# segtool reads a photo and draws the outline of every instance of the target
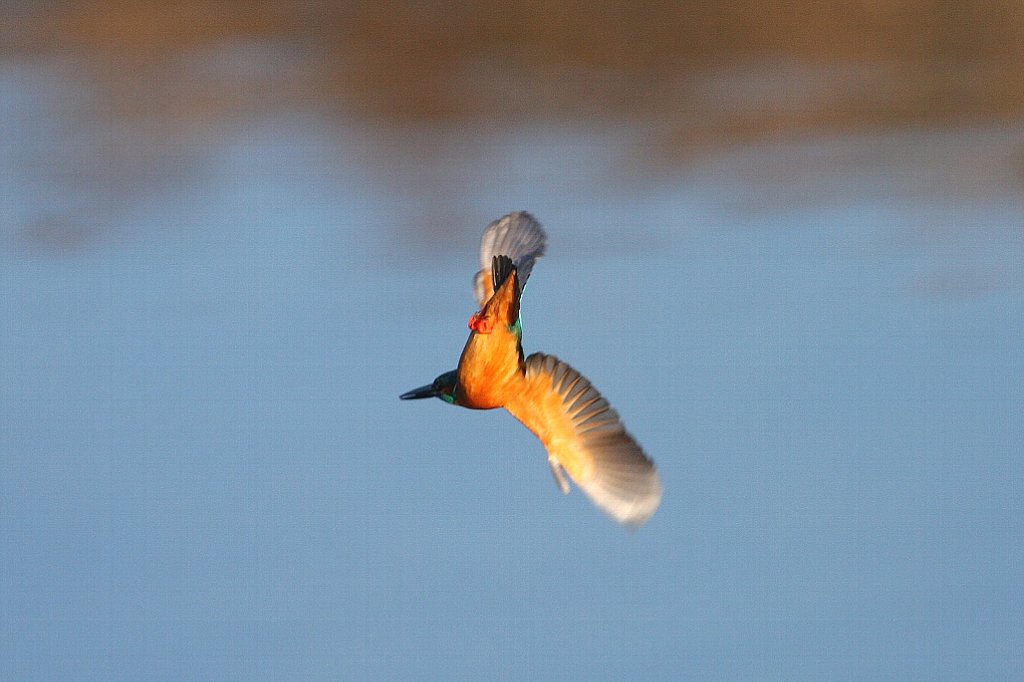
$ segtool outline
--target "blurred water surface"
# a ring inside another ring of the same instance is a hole
[[[847,14],[771,10],[754,3],[731,12],[603,4],[590,20],[546,5],[462,8],[445,15],[401,5],[386,13],[358,3],[320,12],[302,4],[195,3],[168,13],[136,3],[15,3],[0,35],[0,670],[4,678],[635,679],[1018,679],[1024,672],[1024,497],[1024,345],[1024,139],[1016,4],[964,8],[852,6]],[[516,208],[532,210],[550,231],[551,253],[537,266],[524,302],[525,347],[565,357],[604,391],[659,466],[667,492],[661,511],[635,535],[617,529],[578,494],[558,495],[535,439],[506,414],[398,402],[397,395],[454,366],[465,339],[478,237],[487,221]]]

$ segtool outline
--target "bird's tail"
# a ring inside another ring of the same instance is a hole
[[[511,258],[504,255],[497,255],[492,258],[491,271],[493,288],[496,292],[505,282],[509,276],[516,275],[517,270]]]
[[[511,278],[510,291],[506,298],[501,299],[507,304],[501,311],[505,318],[505,324],[510,325],[514,324],[519,317],[520,299],[522,290],[517,269],[513,262],[509,257],[503,255],[493,256],[491,270],[491,279],[494,291],[499,291]],[[493,301],[488,307],[494,305]]]

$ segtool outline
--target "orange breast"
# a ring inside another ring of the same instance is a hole
[[[478,409],[491,409],[503,406],[509,395],[511,386],[520,374],[519,363],[518,338],[504,325],[500,325],[489,334],[471,333],[460,359],[458,370],[458,401],[460,405]]]
[[[458,368],[458,384],[457,403],[466,407],[481,409],[491,409],[503,406],[509,395],[510,384],[521,375],[519,337],[508,328],[516,322],[518,314],[516,279],[514,275],[508,277],[499,289],[487,302],[479,315],[487,320],[490,333],[472,332],[463,351]]]

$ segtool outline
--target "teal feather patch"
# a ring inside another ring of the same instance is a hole
[[[520,316],[513,324],[508,326],[508,331],[516,335],[517,339],[521,342],[523,333],[522,325]]]

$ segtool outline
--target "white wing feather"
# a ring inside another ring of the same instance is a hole
[[[537,259],[544,255],[546,247],[546,236],[539,222],[527,212],[519,211],[507,215],[489,224],[481,238],[480,255],[481,270],[474,277],[474,292],[478,305],[482,308],[493,292],[491,281],[491,270],[493,256],[504,255],[510,258],[516,266],[520,287],[524,287]]]

